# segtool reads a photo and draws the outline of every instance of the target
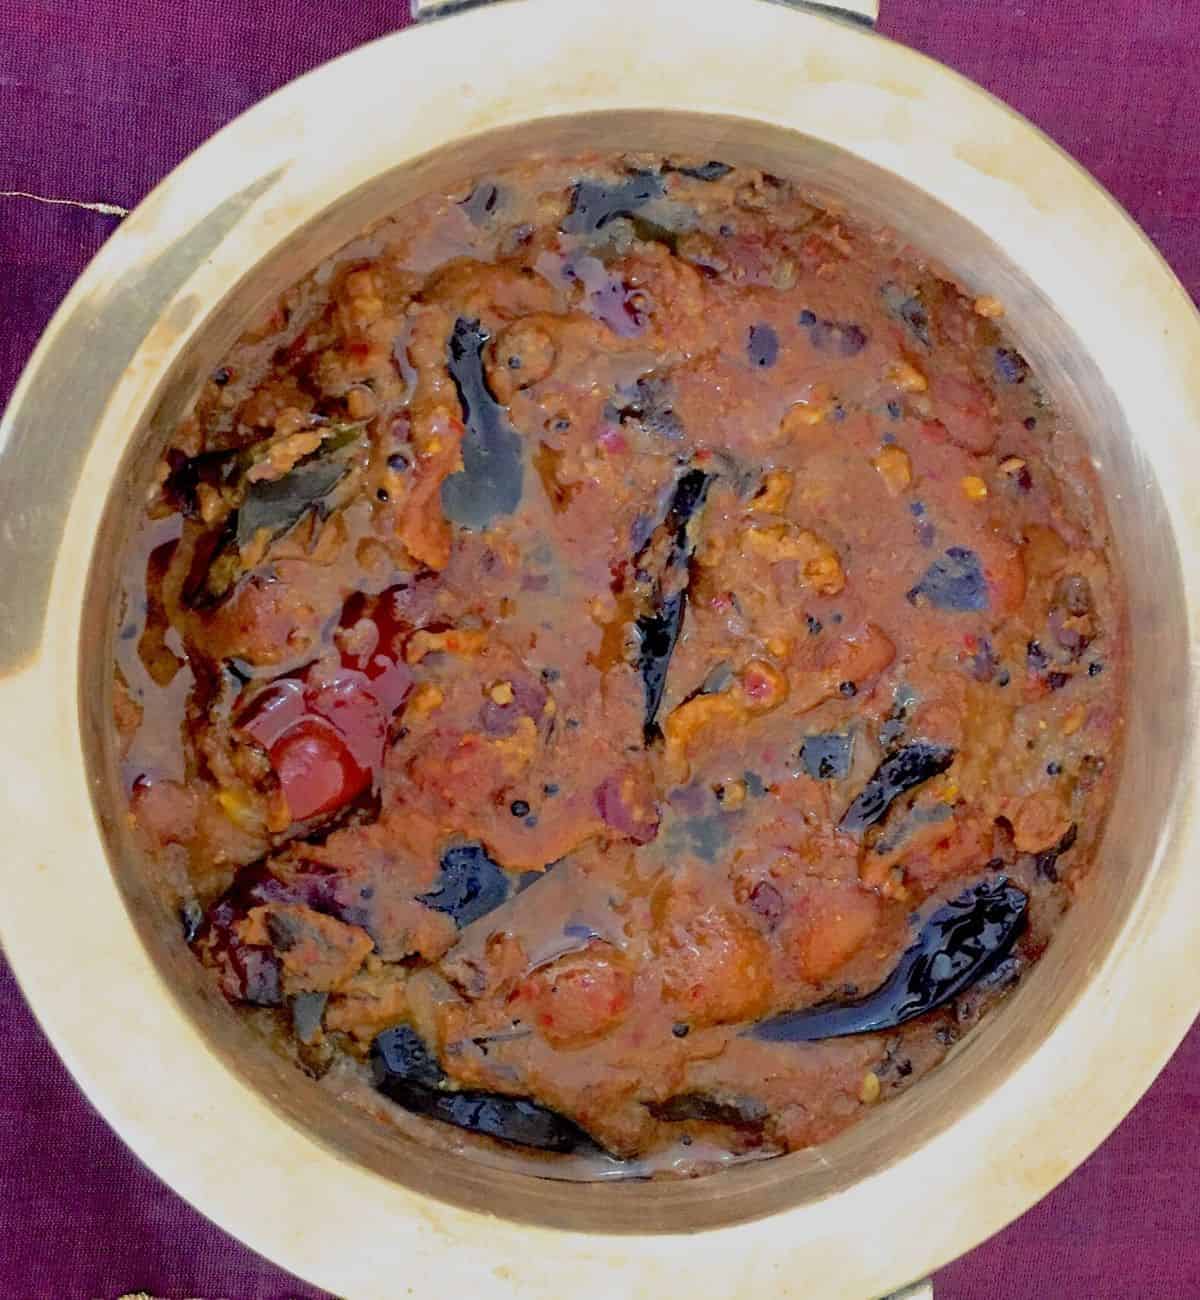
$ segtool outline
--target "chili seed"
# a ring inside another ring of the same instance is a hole
[[[525,800],[514,800],[510,806],[510,811],[514,817],[526,817],[530,811],[530,806]]]

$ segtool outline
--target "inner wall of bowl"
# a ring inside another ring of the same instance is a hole
[[[261,258],[199,324],[128,447],[95,549],[81,644],[81,714],[98,815],[119,887],[160,974],[216,1054],[308,1136],[420,1193],[521,1221],[585,1231],[689,1231],[724,1226],[822,1198],[907,1156],[995,1091],[1045,1039],[1109,949],[1153,869],[1180,786],[1185,720],[1160,684],[1186,675],[1187,638],[1178,555],[1153,472],[1130,433],[1123,413],[1069,326],[1000,246],[911,183],[807,136],[758,122],[701,115],[628,112],[546,119],[473,138],[391,171],[338,201]],[[153,888],[129,839],[111,735],[111,656],[119,565],[160,448],[208,374],[259,306],[382,216],[424,192],[455,189],[474,176],[518,162],[535,150],[564,154],[631,149],[719,158],[796,179],[865,221],[893,227],[973,291],[997,294],[1008,306],[1008,323],[1063,412],[1086,433],[1102,478],[1115,541],[1127,574],[1153,579],[1130,584],[1132,660],[1126,762],[1090,888],[1071,911],[1047,954],[1018,989],[932,1076],[820,1150],[733,1168],[701,1180],[562,1184],[531,1173],[530,1160],[470,1150],[410,1116],[388,1125],[343,1102],[271,1051],[214,990],[181,940],[179,922]]]

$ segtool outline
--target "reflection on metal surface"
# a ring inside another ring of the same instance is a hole
[[[882,1300],[934,1300],[934,1291],[932,1279],[926,1279],[883,1297]]]
[[[6,557],[0,569],[0,676],[12,671],[35,652],[41,636],[49,588],[66,514],[81,469],[114,386],[168,305],[194,271],[284,173],[281,167],[223,201],[156,258],[120,280],[108,291],[78,305],[58,324],[56,346],[59,356],[70,358],[69,372],[30,364],[28,382],[20,386],[0,427],[0,544]],[[64,402],[61,392],[69,385],[71,399]]]
[[[490,3],[495,3],[497,0],[410,0],[410,17],[415,22],[426,21]]]
[[[879,0],[774,0],[794,8],[804,9],[854,23],[872,27],[878,22],[879,10]]]

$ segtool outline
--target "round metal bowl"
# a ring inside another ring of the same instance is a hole
[[[1194,788],[1200,600],[1200,319],[1151,245],[1091,178],[1021,118],[943,67],[835,16],[752,0],[700,9],[690,0],[521,0],[471,11],[365,47],[288,86],[224,130],[173,173],[119,229],[68,296],[31,361],[0,429],[0,808],[6,825],[4,947],[42,1024],[93,1103],[156,1173],[222,1227],[305,1278],[353,1297],[464,1294],[483,1300],[624,1297],[871,1297],[907,1282],[979,1242],[1048,1191],[1101,1142],[1147,1087],[1200,1008],[1200,832]],[[1002,297],[1019,342],[1077,424],[1088,432],[1129,583],[1133,657],[1127,759],[1092,883],[1027,981],[926,1081],[826,1147],[688,1182],[568,1185],[478,1163],[377,1124],[274,1057],[207,986],[128,848],[110,738],[114,573],[161,442],[252,310],[379,216],[414,195],[542,150],[633,148],[745,161],[797,178],[925,248],[968,287]]]

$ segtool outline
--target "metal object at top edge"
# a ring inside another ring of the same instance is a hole
[[[878,22],[879,0],[773,0],[788,7],[806,10],[834,18],[872,27]],[[410,15],[414,22],[427,21],[495,2],[497,0],[409,0]]]

